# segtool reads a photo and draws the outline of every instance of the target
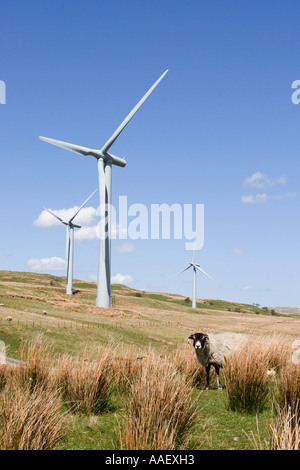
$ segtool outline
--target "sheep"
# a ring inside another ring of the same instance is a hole
[[[226,357],[236,349],[246,339],[245,335],[227,332],[229,333],[209,334],[197,333],[190,335],[189,339],[193,340],[193,344],[198,362],[206,369],[206,381],[205,390],[209,390],[209,375],[211,366],[214,366],[218,385],[218,389],[223,389],[219,379],[219,370],[223,367]]]
[[[9,322],[13,321],[12,320],[12,317],[10,316],[9,316],[5,319]]]

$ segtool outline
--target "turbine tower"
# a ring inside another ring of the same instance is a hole
[[[103,307],[110,307],[111,281],[111,252],[110,247],[111,225],[111,193],[112,171],[112,165],[126,167],[126,160],[115,156],[107,152],[128,123],[153,91],[164,77],[168,71],[167,69],[158,79],[131,111],[109,139],[100,150],[80,146],[40,136],[40,139],[57,146],[65,149],[85,156],[89,155],[97,158],[99,188],[100,210],[100,245],[99,254],[98,277],[97,295],[96,306]]]
[[[46,211],[56,218],[62,223],[66,226],[66,260],[67,274],[67,278],[66,295],[73,295],[73,275],[74,253],[74,228],[81,228],[81,226],[73,223],[74,219],[95,193],[98,190],[95,190],[68,221],[65,221],[58,216],[50,210],[45,208]]]
[[[173,277],[175,278],[192,267],[193,269],[193,287],[192,304],[192,308],[197,308],[196,297],[196,271],[198,270],[206,276],[212,280],[213,280],[210,275],[205,272],[200,266],[200,265],[195,263],[194,261],[195,255],[195,250],[194,248],[192,260],[187,267]]]

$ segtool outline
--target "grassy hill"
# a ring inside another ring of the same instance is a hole
[[[277,307],[275,308],[276,312],[285,314],[294,315],[292,314],[300,315],[300,308],[281,307],[280,307]]]
[[[132,346],[136,350],[145,351],[150,345],[159,351],[164,351],[182,344],[191,332],[200,331],[212,332],[227,331],[247,332],[248,334],[275,333],[283,332],[284,334],[299,335],[299,323],[296,316],[275,314],[251,305],[208,299],[198,299],[197,309],[191,309],[191,302],[179,295],[143,292],[121,285],[113,285],[112,290],[116,304],[110,309],[99,308],[95,307],[96,295],[96,283],[78,280],[74,281],[75,296],[65,295],[65,278],[46,274],[0,271],[0,337],[9,347],[11,356],[18,357],[20,342],[40,331],[45,333],[54,345],[57,353],[77,353],[111,341]],[[7,321],[8,316],[12,317],[12,322]]]
[[[226,331],[243,332],[256,338],[276,335],[287,338],[289,344],[300,335],[300,315],[279,314],[250,305],[211,299],[198,299],[198,309],[192,309],[190,301],[179,295],[143,292],[121,285],[112,286],[115,302],[113,309],[95,308],[96,294],[96,283],[77,280],[73,283],[76,294],[70,297],[65,294],[65,278],[43,274],[0,271],[0,339],[7,344],[9,356],[19,358],[21,348],[25,341],[36,337],[37,333],[43,333],[44,341],[50,345],[54,358],[67,354],[86,360],[93,357],[96,346],[112,345],[118,353],[118,346],[128,346],[133,353],[135,363],[152,348],[158,358],[166,356],[173,358],[180,348],[186,345],[188,336],[193,332],[200,331],[209,333]],[[258,425],[261,438],[267,440],[273,405],[271,400],[257,419],[256,415],[229,410],[225,390],[212,389],[204,393],[196,387],[192,395],[197,399],[199,416],[192,435],[191,445],[203,449],[248,449],[254,447],[247,435],[256,434]],[[67,414],[67,433],[58,445],[58,449],[115,449],[115,430],[122,429],[130,395],[114,392],[111,407],[99,415]],[[193,368],[200,369],[190,345],[185,351],[191,354]]]

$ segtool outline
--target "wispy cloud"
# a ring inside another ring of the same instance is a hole
[[[126,254],[131,253],[135,251],[136,251],[136,247],[131,243],[125,243],[117,247],[117,251],[121,254]]]
[[[241,197],[241,201],[246,204],[252,204],[259,203],[263,203],[268,201],[269,197],[266,193],[259,193],[255,195],[252,195],[254,194],[243,196]]]
[[[248,286],[243,286],[242,289],[242,291],[247,291],[245,292],[249,291],[252,291],[253,290],[253,286],[247,285]]]
[[[36,271],[51,271],[55,270],[60,271],[65,270],[66,266],[65,260],[61,259],[63,258],[54,257],[46,258],[31,258],[27,261],[27,265],[31,270]]]
[[[245,254],[245,250],[238,248],[236,248],[232,250],[231,253],[235,254],[237,256],[241,256]]]
[[[289,199],[295,199],[297,196],[297,192],[290,192],[286,194],[286,198]]]
[[[97,224],[89,226],[83,226],[79,229],[75,231],[75,235],[74,237],[76,242],[80,243],[86,240],[92,240],[100,238],[100,221]],[[127,236],[127,230],[123,226],[118,224],[112,223],[111,230],[111,239],[116,239],[119,237],[123,238]]]
[[[274,186],[280,184],[285,184],[287,183],[287,179],[285,176],[281,176],[277,178],[271,178],[264,174],[259,171],[246,178],[245,182],[243,183],[247,186],[252,186],[250,187],[260,188]]]
[[[74,222],[80,225],[90,226],[96,223],[96,209],[92,207],[84,207],[79,213],[74,220]],[[33,223],[34,226],[41,227],[52,227],[61,225],[61,222],[44,209]],[[67,209],[54,210],[50,209],[50,210],[64,221],[68,221],[76,212],[79,208],[79,206],[74,206],[74,207]]]
[[[114,276],[112,276],[111,281],[112,283],[117,284],[128,284],[133,282],[134,280],[130,275],[126,274],[123,274],[119,273]]]
[[[245,179],[244,186],[260,189],[265,188],[265,191],[279,185],[283,185],[287,184],[287,180],[286,176],[281,176],[276,178],[272,178],[265,174],[259,171],[258,171]],[[241,196],[241,201],[246,204],[264,203],[270,200],[276,200],[289,199],[288,195],[277,194],[275,195],[269,194],[269,190],[268,193],[264,192],[254,194],[250,194]],[[295,197],[294,193],[287,193],[292,195]]]
[[[247,195],[241,196],[241,201],[246,204],[265,203],[269,201],[286,201],[294,199],[297,197],[298,193],[294,192],[287,192],[289,193],[283,194],[277,193],[272,195],[264,193],[251,194]]]

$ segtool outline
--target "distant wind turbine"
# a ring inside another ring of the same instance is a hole
[[[98,277],[97,296],[96,305],[100,307],[110,307],[111,281],[111,251],[110,247],[111,225],[111,192],[112,170],[112,165],[126,167],[126,160],[113,155],[107,152],[128,123],[164,77],[168,71],[167,69],[158,79],[132,110],[100,150],[80,146],[40,136],[39,138],[49,143],[65,149],[85,156],[90,155],[97,159],[98,167],[99,194],[100,202],[100,245],[99,254]]]
[[[56,218],[62,223],[66,226],[66,257],[67,277],[67,281],[66,294],[71,295],[73,294],[73,275],[74,253],[74,228],[81,228],[81,226],[72,222],[78,214],[96,192],[96,189],[86,200],[69,220],[65,221],[50,210],[45,208],[46,211]]]
[[[200,266],[200,265],[195,263],[194,261],[195,257],[195,250],[194,248],[192,260],[187,267],[177,274],[175,275],[173,279],[175,278],[192,267],[193,269],[193,287],[192,304],[192,308],[196,308],[197,307],[196,298],[196,271],[198,270],[206,276],[212,280],[213,280],[211,276],[204,271]]]

